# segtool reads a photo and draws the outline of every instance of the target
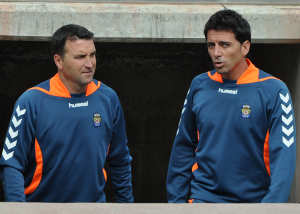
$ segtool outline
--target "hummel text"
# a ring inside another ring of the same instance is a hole
[[[219,88],[218,92],[221,93],[235,94],[237,94],[238,90],[233,90],[223,89]]]
[[[73,104],[69,103],[69,108],[83,107],[88,106],[88,101],[81,103],[77,103]]]

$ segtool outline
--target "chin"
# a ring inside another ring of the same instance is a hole
[[[221,70],[217,70],[216,68],[216,72],[220,74],[225,74],[229,72],[227,71]]]

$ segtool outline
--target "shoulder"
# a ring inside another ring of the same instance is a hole
[[[200,74],[193,79],[190,87],[190,90],[194,90],[198,87],[204,82],[207,80],[211,80],[210,79],[208,75],[208,73],[203,73],[201,74]]]
[[[288,92],[288,89],[285,83],[281,80],[261,70],[259,70],[259,83],[263,89],[266,93],[274,94],[275,93],[283,90],[287,90]]]
[[[259,75],[259,83],[267,99],[269,104],[270,109],[279,104],[283,101],[286,103],[286,102],[290,101],[291,96],[288,88],[286,84],[282,81],[265,72],[260,70]]]
[[[111,100],[112,103],[119,102],[119,99],[115,91],[114,90],[103,83],[101,81],[101,84],[99,88],[98,89],[99,92],[105,96],[110,100]]]
[[[40,90],[36,90],[36,88],[40,88],[45,90],[49,90],[50,86],[49,85],[49,80],[48,80],[39,84],[34,87],[28,89],[18,98],[17,103],[23,103],[28,105],[31,104],[35,103],[40,102],[47,96],[47,94]]]

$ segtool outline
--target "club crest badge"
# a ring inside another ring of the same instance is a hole
[[[242,105],[242,111],[241,109],[242,114],[241,117],[246,119],[250,118],[250,114],[251,112],[250,107],[251,109],[250,105],[246,104],[244,105]]]
[[[100,113],[96,112],[93,114],[93,121],[94,127],[100,127],[101,125],[101,121],[102,121]]]

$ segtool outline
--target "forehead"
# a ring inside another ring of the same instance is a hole
[[[65,50],[66,52],[83,53],[90,53],[95,51],[95,48],[94,43],[92,39],[79,39],[71,40],[67,39],[65,45]]]
[[[234,42],[238,42],[235,38],[235,36],[233,32],[232,31],[220,30],[216,30],[212,29],[208,31],[207,36],[207,42],[217,42],[221,41]]]

